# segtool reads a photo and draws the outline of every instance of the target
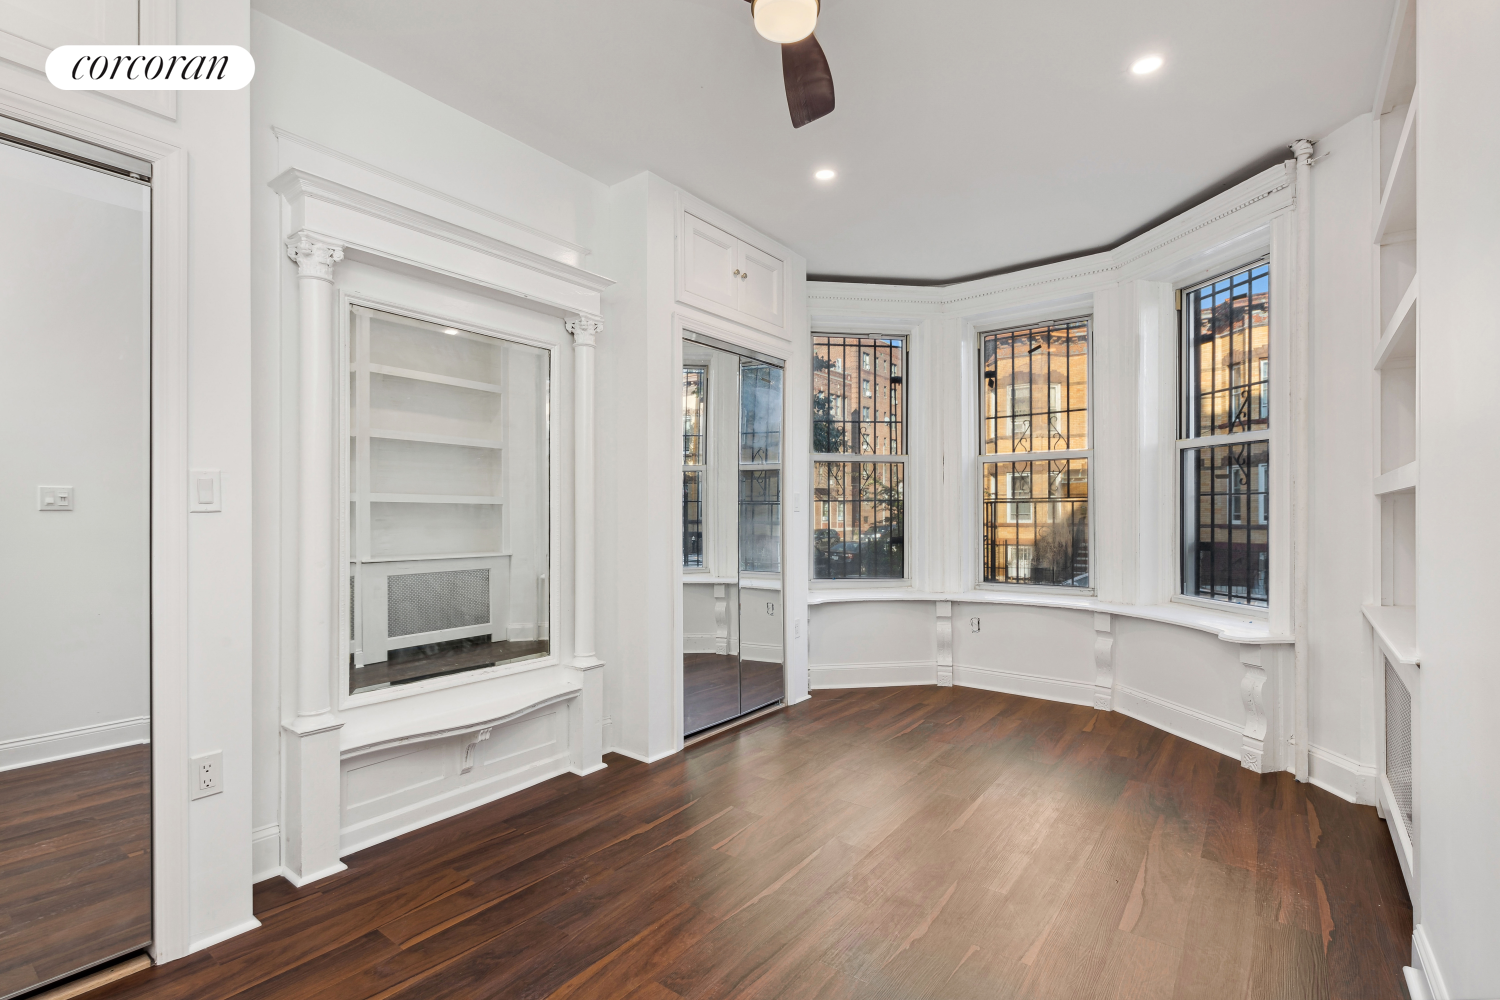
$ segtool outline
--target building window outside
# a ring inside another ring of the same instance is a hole
[[[1182,417],[1178,444],[1181,455],[1181,593],[1185,596],[1264,608],[1268,606],[1270,399],[1269,264],[1262,261],[1182,292]]]
[[[739,569],[744,572],[781,573],[781,505],[780,482],[782,415],[782,369],[771,365],[742,361],[740,370],[739,539]]]
[[[907,453],[904,384],[904,339],[883,336],[815,334],[813,340],[813,575],[815,579],[900,579],[905,577],[904,542],[904,484]],[[869,398],[869,405],[849,401],[859,397]]]
[[[684,568],[703,568],[704,494],[703,490],[707,463],[706,425],[708,373],[706,368],[699,366],[686,366],[683,370],[683,452],[682,527],[682,564]]]
[[[1090,327],[1087,317],[983,333],[980,350],[982,536],[982,578],[985,583],[1022,584],[1086,589],[1091,585],[1088,509],[1090,444],[1088,435]]]

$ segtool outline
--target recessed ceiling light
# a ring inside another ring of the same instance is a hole
[[[826,181],[834,179],[837,175],[833,169],[823,168],[815,172],[815,178],[822,181]]]
[[[1160,56],[1153,55],[1142,58],[1133,63],[1131,69],[1134,74],[1139,75],[1149,74],[1159,69],[1163,64],[1163,60]]]

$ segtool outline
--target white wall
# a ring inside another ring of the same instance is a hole
[[[1500,317],[1495,308],[1496,273],[1500,273],[1500,189],[1494,180],[1500,157],[1500,117],[1495,114],[1494,95],[1500,92],[1500,6],[1453,0],[1420,0],[1417,6],[1418,148],[1417,202],[1421,285],[1419,302],[1418,401],[1417,623],[1421,668],[1416,777],[1420,798],[1416,839],[1419,866],[1418,937],[1429,944],[1427,975],[1439,997],[1500,997],[1500,853],[1495,847],[1500,826],[1500,749],[1495,720],[1500,690],[1492,623],[1500,603],[1500,539],[1486,529],[1495,516],[1493,498],[1500,489],[1500,466],[1492,458],[1494,395],[1490,375],[1500,367]]]
[[[1360,606],[1379,597],[1370,593],[1373,524],[1379,508],[1367,486],[1376,473],[1370,440],[1374,385],[1370,372],[1372,314],[1372,263],[1369,237],[1374,171],[1371,115],[1362,115],[1317,142],[1312,177],[1312,262],[1309,402],[1310,483],[1308,677],[1311,780],[1345,797],[1373,805],[1375,752],[1371,637]]]

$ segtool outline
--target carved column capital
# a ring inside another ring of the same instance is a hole
[[[586,316],[565,320],[565,330],[574,337],[575,346],[593,347],[596,343],[596,339],[603,331],[603,324],[600,319]]]
[[[299,233],[286,241],[287,255],[298,265],[299,277],[311,277],[331,281],[333,265],[343,259],[344,253],[341,247],[320,241],[306,233]]]

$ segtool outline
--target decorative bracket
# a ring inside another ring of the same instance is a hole
[[[473,769],[476,748],[480,742],[489,739],[492,732],[492,728],[484,728],[472,734],[470,739],[465,745],[460,773],[465,775]]]
[[[1093,617],[1095,634],[1094,655],[1096,672],[1093,699],[1094,709],[1104,711],[1113,711],[1113,695],[1114,679],[1112,617],[1109,613],[1095,612]]]
[[[1240,659],[1243,669],[1241,684],[1242,701],[1247,712],[1242,741],[1242,766],[1257,773],[1265,773],[1273,767],[1266,757],[1266,737],[1268,726],[1265,698],[1265,685],[1268,677],[1263,661],[1268,652],[1263,645],[1240,644]]]
[[[953,657],[952,601],[937,601],[935,634],[936,642],[936,682],[938,686],[953,686],[954,680]]]

